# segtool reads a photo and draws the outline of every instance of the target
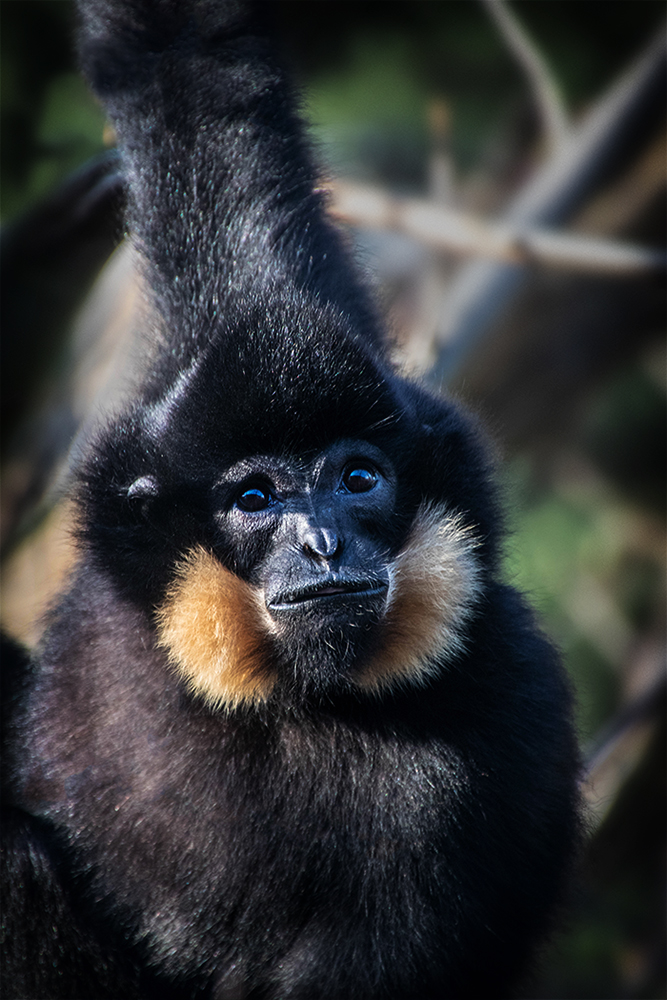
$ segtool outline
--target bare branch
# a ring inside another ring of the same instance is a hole
[[[582,789],[588,809],[589,822],[592,828],[598,828],[617,799],[620,788],[637,765],[655,732],[656,724],[664,715],[666,691],[664,647],[661,655],[656,650],[656,674],[652,682],[621,710],[597,738],[595,750],[589,752],[582,778]]]
[[[376,187],[348,181],[336,181],[331,186],[333,198],[329,211],[337,218],[351,224],[399,231],[436,249],[463,255],[472,255],[514,264],[534,263],[586,273],[629,276],[666,267],[667,257],[662,252],[629,244],[531,227],[525,223],[511,222],[493,223],[427,200],[395,197]]]
[[[505,209],[502,223],[523,230],[538,227],[561,227],[574,217],[608,175],[610,164],[618,164],[650,134],[664,121],[664,98],[666,50],[663,28],[636,62],[593,105],[561,149],[541,166]],[[524,270],[508,264],[479,259],[470,261],[460,272],[450,289],[437,333],[440,350],[431,374],[434,384],[441,385],[456,378],[466,361],[505,314],[523,287]]]
[[[546,137],[553,153],[564,141],[570,132],[567,113],[558,87],[543,56],[512,10],[504,0],[481,0],[510,50],[511,50],[527,76],[543,125]]]

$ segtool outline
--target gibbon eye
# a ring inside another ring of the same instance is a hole
[[[271,493],[268,489],[262,487],[254,486],[246,489],[240,494],[236,502],[238,507],[242,510],[248,512],[255,512],[263,510],[269,507],[274,499]]]
[[[377,482],[377,476],[375,472],[368,468],[363,466],[352,466],[345,470],[342,479],[342,484],[345,489],[352,493],[360,493],[367,492],[373,489]]]

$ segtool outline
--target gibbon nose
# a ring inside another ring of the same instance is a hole
[[[331,559],[337,554],[341,547],[341,543],[338,535],[331,529],[315,527],[308,527],[304,532],[302,538],[302,545],[307,554],[320,558]]]

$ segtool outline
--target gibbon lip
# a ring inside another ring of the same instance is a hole
[[[270,608],[295,608],[311,602],[344,596],[373,597],[383,594],[387,589],[387,585],[384,581],[375,579],[347,581],[343,580],[330,579],[303,588],[278,595],[268,603]]]

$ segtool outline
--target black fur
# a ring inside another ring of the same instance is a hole
[[[135,403],[100,432],[79,472],[81,560],[68,593],[54,613],[34,671],[17,683],[8,733],[5,925],[10,936],[2,985],[6,997],[108,997],[391,1000],[507,996],[550,925],[577,838],[576,762],[568,686],[556,656],[519,596],[497,579],[501,519],[480,433],[460,410],[394,373],[386,357],[378,321],[324,212],[314,170],[263,6],[204,0],[86,0],[81,5],[82,65],[117,129],[130,189],[129,222],[144,256],[160,342]],[[382,615],[355,605],[364,622],[363,643],[345,619],[347,596],[309,628],[306,616],[273,641],[279,679],[263,702],[216,708],[186,688],[156,640],[155,610],[166,598],[178,561],[199,546],[251,586],[299,573],[294,539],[281,548],[278,516],[243,535],[234,527],[239,493],[225,494],[225,474],[236,463],[263,456],[284,462],[310,502],[317,492],[308,470],[350,438],[387,456],[391,496],[372,518],[362,496],[344,524],[353,572],[362,573],[367,553],[389,562],[409,544],[411,526],[426,504],[451,512],[464,537],[473,532],[480,587],[465,627],[465,646],[422,682],[406,680],[369,693],[355,686],[355,669],[381,647]]]

